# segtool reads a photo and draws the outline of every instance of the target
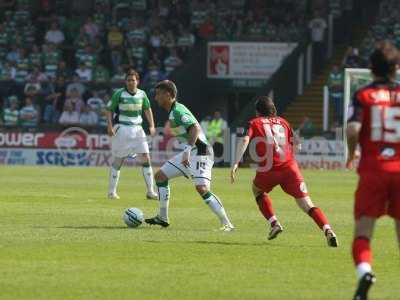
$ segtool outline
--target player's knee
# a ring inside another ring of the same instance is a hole
[[[113,159],[112,166],[113,168],[117,170],[120,170],[122,166],[123,162],[123,160],[125,159],[116,157]]]
[[[206,194],[209,190],[207,186],[205,185],[199,185],[195,187],[197,188],[196,189],[199,194],[202,195]]]
[[[355,223],[355,229],[354,233],[355,237],[365,237],[369,239],[372,238],[373,231],[376,219],[375,218],[365,217],[360,217]]]
[[[310,213],[309,212],[314,206],[314,204],[312,202],[310,197],[304,197],[302,198],[296,198],[296,202],[301,209],[306,213]]]
[[[160,170],[159,170],[155,173],[154,177],[156,182],[163,182],[168,181],[168,179],[166,175]]]
[[[149,166],[150,164],[150,158],[149,154],[145,153],[143,154],[141,154],[140,157],[143,165],[145,165]]]
[[[256,199],[260,196],[264,194],[265,193],[253,184],[252,188],[253,194]]]

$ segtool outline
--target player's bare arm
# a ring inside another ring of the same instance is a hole
[[[346,164],[346,168],[351,168],[354,160],[357,156],[357,152],[356,150],[358,142],[360,130],[361,130],[361,123],[359,122],[349,122],[347,126],[347,131],[346,129],[347,136],[348,156]]]
[[[155,136],[156,132],[155,128],[153,115],[152,110],[150,107],[149,109],[145,110],[144,111],[145,116],[147,121],[149,125],[149,130],[150,134],[152,137]]]
[[[183,155],[182,160],[182,164],[186,167],[190,167],[190,161],[189,163],[190,157],[190,152],[193,147],[194,146],[201,131],[200,126],[197,124],[195,124],[191,126],[188,133],[189,137],[188,138],[188,144],[185,149]]]
[[[246,136],[240,139],[239,140],[237,146],[235,161],[235,162],[231,170],[231,183],[234,183],[235,181],[236,173],[238,169],[239,164],[248,146],[250,141],[250,137],[246,135]]]
[[[112,117],[113,113],[109,111],[106,112],[107,120],[107,132],[109,136],[114,136],[115,134],[115,132],[113,128],[112,120],[113,116]]]

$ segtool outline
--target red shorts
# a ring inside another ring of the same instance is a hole
[[[355,195],[354,215],[356,220],[363,216],[377,218],[387,214],[392,217],[400,220],[400,173],[381,172],[377,171],[375,172],[366,172],[360,173],[358,186]]]
[[[309,195],[302,175],[298,167],[297,163],[295,163],[278,170],[271,170],[267,172],[263,173],[257,173],[257,174],[253,182],[255,186],[267,193],[269,193],[275,186],[280,185],[283,190],[288,194],[295,198],[303,198]]]

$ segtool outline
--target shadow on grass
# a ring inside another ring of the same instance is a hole
[[[49,229],[53,228],[60,229],[64,229],[83,230],[100,230],[104,229],[111,230],[118,230],[125,229],[138,230],[143,228],[130,228],[126,226],[94,226],[90,225],[92,226],[58,226],[54,227],[50,226],[34,226],[31,228],[40,229]]]
[[[265,242],[243,242],[231,241],[233,242],[225,241],[206,241],[202,240],[196,241],[174,241],[172,242],[168,241],[146,240],[141,241],[146,243],[165,244],[171,243],[178,244],[186,244],[209,245],[232,246],[254,246],[259,247],[264,246],[262,247],[283,248],[293,248],[292,244],[263,241]],[[318,248],[322,248],[325,246],[307,245],[297,245],[296,247],[299,249]]]
[[[143,240],[143,242],[150,243],[164,244],[168,243],[172,243],[177,244],[175,243],[188,244],[197,244],[212,245],[237,246],[269,246],[267,243],[263,242],[256,242],[252,243],[244,242],[238,242],[218,241],[180,241],[168,242],[164,241],[148,240]]]
[[[140,229],[138,228],[129,228],[126,226],[94,226],[90,225],[92,226],[63,226],[57,227],[55,228],[62,229],[80,229],[84,230],[93,229],[106,229],[113,230],[130,229]]]

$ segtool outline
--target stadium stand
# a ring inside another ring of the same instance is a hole
[[[16,0],[6,2],[0,28],[0,92],[2,96],[2,115],[16,104],[21,113],[29,96],[37,115],[28,128],[33,128],[37,124],[56,124],[70,102],[80,103],[71,107],[74,112],[78,106],[78,113],[86,109],[88,99],[98,94],[103,101],[87,108],[97,114],[98,120],[103,119],[105,99],[109,98],[113,87],[121,86],[124,76],[124,71],[129,65],[139,71],[142,79],[142,86],[151,93],[151,88],[158,81],[171,75],[175,69],[185,64],[191,50],[200,41],[211,38],[216,39],[279,41],[297,41],[303,38],[306,32],[306,0],[296,1],[218,0],[173,1],[173,5],[167,0],[147,0],[40,1]],[[1,122],[6,126],[16,126],[4,121],[4,115]]]

